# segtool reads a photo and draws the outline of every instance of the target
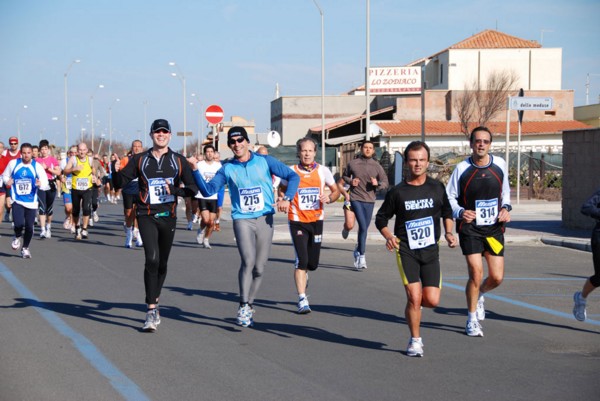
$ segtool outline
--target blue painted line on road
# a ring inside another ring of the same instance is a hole
[[[92,342],[84,336],[73,329],[55,313],[43,307],[44,303],[39,300],[36,295],[27,288],[12,272],[7,266],[0,262],[0,275],[18,292],[21,297],[28,298],[34,302],[33,307],[43,318],[61,334],[71,340],[76,348],[91,364],[96,370],[108,379],[114,389],[122,395],[127,400],[150,400],[150,398],[143,393],[141,389],[104,356]]]
[[[572,314],[562,312],[551,309],[538,306],[524,302],[511,299],[507,297],[486,293],[485,296],[486,299],[492,299],[518,306],[533,310],[555,316],[569,319],[570,320],[576,321]],[[447,287],[464,292],[465,287],[443,281],[443,287]],[[593,325],[600,326],[600,321],[587,319],[584,323],[588,323]]]

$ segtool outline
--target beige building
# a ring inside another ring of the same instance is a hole
[[[592,105],[580,106],[574,108],[574,119],[581,122],[593,127],[600,127],[600,104],[596,104]]]

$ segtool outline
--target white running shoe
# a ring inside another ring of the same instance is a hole
[[[90,218],[88,222],[88,224],[90,227],[94,227],[94,222],[93,218]]]
[[[483,334],[482,327],[478,321],[476,320],[468,320],[467,322],[466,329],[466,333],[468,336],[475,337],[483,337]]]
[[[87,228],[86,230],[85,228],[81,230],[81,235],[83,239],[88,239],[88,233]]]
[[[46,230],[45,228],[41,228],[40,237],[40,239],[45,239],[46,237]]]
[[[297,313],[300,314],[307,314],[311,312],[311,311],[307,297],[303,297],[299,299],[298,305],[298,309]]]
[[[204,237],[204,230],[203,228],[199,228],[197,232],[196,240],[198,244],[203,245]]]
[[[141,237],[138,232],[138,235],[135,242],[136,247],[143,247],[143,242]]]
[[[30,252],[28,248],[22,248],[21,250],[21,254],[24,259],[32,257]]]
[[[94,222],[98,222],[99,220],[99,216],[97,211],[94,211],[93,214],[92,219]]]
[[[244,305],[239,307],[236,320],[237,324],[243,327],[249,327],[253,326],[254,322],[253,321],[254,310],[247,304]]]
[[[197,224],[198,222],[198,215],[194,215],[193,218],[192,222],[193,224]]]
[[[423,352],[423,344],[421,339],[411,338],[408,345],[407,350],[407,356],[414,357],[423,357],[424,353]]]
[[[76,226],[72,224],[70,227],[70,230],[72,234],[76,234]]]
[[[485,300],[483,295],[480,295],[478,299],[476,310],[476,317],[478,321],[482,321],[485,320],[485,309],[484,304]]]
[[[13,250],[18,250],[21,246],[21,237],[13,237],[13,242],[12,240],[11,246]]]
[[[51,236],[51,225],[47,224],[49,225],[46,225],[46,238],[51,238],[52,234]]]
[[[583,298],[581,292],[575,292],[573,297],[574,301],[573,314],[575,318],[579,321],[585,321],[587,316],[586,311],[586,299]]]
[[[75,239],[77,240],[81,240],[82,238],[82,231],[80,227],[77,227],[76,230]]]
[[[203,243],[204,248],[209,249],[211,249],[210,242],[209,244],[209,240],[208,238],[204,238]]]
[[[359,258],[358,268],[361,269],[367,269],[367,266],[366,259],[365,255],[360,255]]]
[[[148,332],[152,332],[156,331],[157,327],[157,316],[156,309],[152,309],[147,311],[146,315],[146,319],[143,327],[142,330]],[[158,319],[159,324],[160,323],[160,319]]]
[[[69,218],[66,218],[64,222],[63,223],[63,227],[65,230],[69,230],[71,227],[71,223]]]
[[[126,235],[125,246],[127,248],[132,248],[133,235],[133,231],[132,228],[126,228],[125,231]]]

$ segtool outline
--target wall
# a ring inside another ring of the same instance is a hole
[[[579,106],[574,108],[574,119],[595,127],[600,127],[600,104],[592,104],[594,105]]]
[[[580,210],[581,206],[600,186],[600,129],[596,129],[572,131],[565,131],[563,135],[563,178],[562,201],[562,217],[563,225],[569,228],[580,228],[591,229],[594,225],[594,220],[581,214]]]

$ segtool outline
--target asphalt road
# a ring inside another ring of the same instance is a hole
[[[162,322],[155,334],[140,332],[144,319],[143,250],[124,248],[120,205],[102,205],[102,220],[90,232],[90,240],[77,242],[56,224],[51,240],[34,239],[30,248],[34,258],[26,261],[10,249],[11,229],[7,223],[0,224],[0,400],[105,400],[128,399],[177,400],[534,400],[568,400],[595,399],[600,392],[597,379],[600,366],[600,291],[589,297],[588,322],[578,323],[571,315],[572,295],[592,272],[591,253],[556,247],[515,245],[507,249],[505,282],[486,299],[487,318],[483,323],[485,338],[468,338],[464,333],[466,314],[464,291],[467,270],[459,250],[441,249],[444,286],[440,307],[423,312],[422,334],[425,347],[425,358],[409,358],[404,354],[410,336],[403,317],[405,296],[393,255],[385,250],[383,242],[370,243],[367,252],[368,271],[356,272],[351,269],[353,242],[324,243],[320,268],[310,275],[309,298],[313,312],[302,316],[295,313],[297,299],[292,279],[293,250],[288,241],[276,240],[256,305],[255,328],[236,327],[239,258],[229,222],[222,222],[223,229],[213,237],[211,250],[202,249],[195,243],[195,232],[186,231],[181,218],[161,299]]]

